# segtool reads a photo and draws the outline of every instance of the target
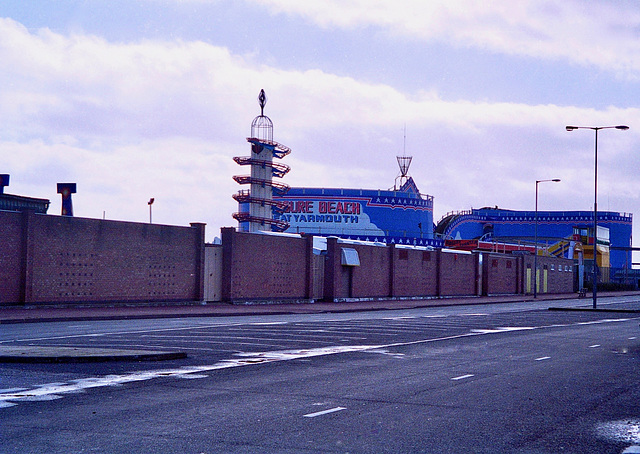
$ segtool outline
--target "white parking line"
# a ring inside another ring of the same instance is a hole
[[[303,415],[303,417],[311,418],[327,414],[332,413],[343,410],[347,410],[346,409],[345,407],[334,407],[336,408],[329,409],[322,411],[317,412]]]
[[[593,344],[595,345],[590,345],[589,348],[597,348],[601,346],[600,344]]]
[[[547,356],[544,357],[536,358],[535,361],[541,361],[551,359],[551,357]]]

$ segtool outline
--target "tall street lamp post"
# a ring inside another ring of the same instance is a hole
[[[155,200],[154,198],[150,198],[149,202],[148,200],[149,210],[149,218],[150,220],[149,222],[151,225],[152,221],[152,204],[153,204]]]
[[[555,178],[557,179],[536,180],[536,186],[535,209],[535,230],[534,251],[535,249],[534,258],[534,269],[533,280],[534,294],[534,298],[537,298],[537,285],[538,287],[537,278],[537,266],[538,244],[538,237],[537,233],[538,229],[538,187],[539,183],[544,182],[559,182],[562,180]]]
[[[593,293],[592,291],[593,299],[593,308],[596,309],[597,305],[597,259],[596,261],[597,253],[597,190],[598,162],[597,158],[598,154],[598,131],[602,129],[610,129],[627,130],[630,128],[625,125],[619,125],[615,126],[592,127],[582,126],[566,126],[566,131],[572,131],[578,129],[590,129],[595,131],[595,155],[594,188],[594,205],[593,228],[593,268],[592,279]]]

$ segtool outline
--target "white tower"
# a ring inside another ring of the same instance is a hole
[[[261,231],[282,231],[289,227],[285,220],[274,219],[274,213],[281,212],[284,204],[273,200],[273,193],[284,194],[289,188],[287,184],[273,182],[273,177],[281,178],[291,169],[285,164],[273,162],[274,157],[280,159],[289,154],[291,150],[285,146],[273,141],[273,123],[264,113],[264,108],[267,99],[264,90],[261,90],[258,100],[262,113],[254,119],[251,126],[251,135],[247,140],[251,145],[251,157],[233,157],[239,165],[250,165],[251,175],[237,176],[232,177],[237,183],[250,185],[250,190],[242,190],[233,196],[239,203],[239,212],[232,214],[239,223],[239,230],[252,232]]]

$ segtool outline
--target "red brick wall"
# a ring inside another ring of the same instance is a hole
[[[469,296],[477,294],[477,254],[436,251],[427,251],[401,248],[392,246],[378,246],[342,243],[336,239],[328,238],[327,265],[325,276],[325,298],[329,299],[437,296]],[[352,267],[341,265],[341,249],[346,247],[357,250],[361,265]]]
[[[451,252],[440,250],[439,271],[439,296],[470,296],[478,294],[477,285],[478,258],[476,254]]]
[[[190,227],[181,227],[43,215],[27,211],[22,213],[0,211],[0,304],[64,302],[173,301],[202,300],[204,276],[204,224],[194,224]],[[445,296],[467,296],[484,294],[515,294],[524,292],[527,266],[533,266],[533,256],[483,255],[482,283],[478,284],[478,255],[438,250],[434,251],[338,242],[337,238],[327,238],[326,259],[317,261],[325,266],[323,292],[325,299]],[[241,233],[225,227],[222,231],[222,300],[313,299],[314,277],[312,238]],[[547,267],[547,292],[566,293],[573,291],[573,265],[572,260],[538,257],[542,292],[543,268]],[[342,248],[354,248],[358,253],[360,266],[342,266],[341,261]]]
[[[392,292],[394,297],[423,296],[433,296],[437,295],[438,261],[438,251],[420,250],[404,248],[393,248],[393,271]]]
[[[311,271],[312,237],[303,238],[236,232],[234,228],[222,228],[223,256],[223,283],[222,296],[224,300],[293,299],[305,299],[310,297],[311,287],[310,275]]]
[[[327,238],[327,258],[325,272],[325,298],[332,299],[389,297],[391,286],[391,270],[390,247],[338,242],[337,238]],[[355,249],[358,253],[360,266],[343,266],[341,260],[342,248]]]
[[[574,267],[573,260],[568,259],[542,256],[538,256],[537,261],[539,280],[539,289],[538,293],[545,293],[544,288],[544,283],[545,267],[547,274],[547,289],[546,293],[568,293],[573,291]],[[526,272],[527,268],[533,269],[534,263],[534,256],[525,256],[523,270],[524,270],[523,283],[526,279]],[[523,285],[523,292],[525,291],[524,284]],[[532,283],[533,281],[533,270],[532,274]]]
[[[390,281],[391,277],[390,256],[390,250],[386,247],[369,246],[355,245],[354,249],[358,251],[361,266],[353,267],[353,284],[352,297],[358,298],[363,297],[388,297],[390,294]],[[348,271],[348,267],[342,267],[343,273]],[[352,245],[344,244],[345,247],[352,247]]]
[[[515,294],[521,292],[521,266],[522,256],[518,256],[501,254],[483,254],[483,291],[484,295]]]
[[[12,212],[0,212],[0,304],[6,304],[21,301],[23,289],[23,274],[22,270],[24,265],[22,260],[23,254],[22,223],[23,219],[20,213]]]
[[[180,227],[152,224],[134,223],[45,215],[38,215],[29,211],[18,214],[24,227],[20,233],[23,245],[21,251],[11,250],[4,245],[0,246],[2,254],[23,255],[27,267],[22,269],[24,285],[24,297],[16,299],[14,294],[9,298],[2,298],[2,303],[82,302],[103,301],[171,301],[198,300],[202,298],[204,235],[204,224],[195,224],[191,227]],[[15,224],[15,213],[0,213],[0,225]]]

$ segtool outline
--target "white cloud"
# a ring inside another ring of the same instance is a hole
[[[295,0],[253,0],[275,12],[303,17],[319,26],[352,30],[373,27],[382,29],[393,35],[424,41],[439,41],[466,47],[478,48],[493,52],[547,59],[562,59],[582,65],[588,65],[636,79],[640,77],[640,13],[633,2],[591,1],[587,3],[578,0],[556,1],[520,0],[505,2],[480,2],[473,0],[400,0],[392,2],[384,0],[327,0],[319,2],[302,2]]]

